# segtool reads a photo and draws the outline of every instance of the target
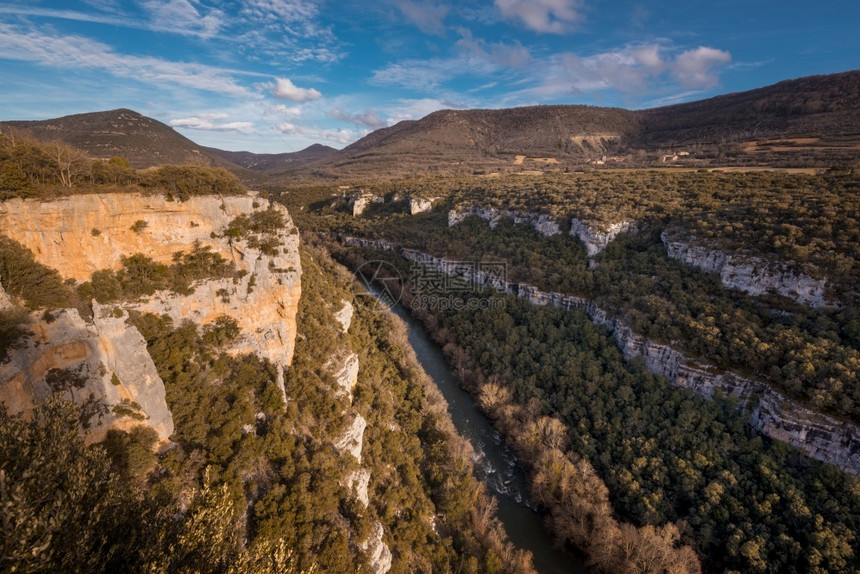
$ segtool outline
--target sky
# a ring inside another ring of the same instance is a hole
[[[860,69],[860,13],[855,0],[729,0],[725,1],[553,0],[378,0],[374,1],[294,0],[2,0],[0,7],[0,120],[48,119],[70,114],[128,108],[163,122],[197,143],[228,150],[273,153],[298,151],[316,142],[341,149],[372,131],[442,109],[497,108],[544,104],[581,104],[642,109],[761,87],[786,79]]]

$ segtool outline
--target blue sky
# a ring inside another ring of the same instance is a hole
[[[290,0],[90,0],[72,1],[4,0],[0,7],[0,119],[38,119],[125,107],[165,122],[196,142],[225,149],[273,152],[297,151],[315,142],[340,148],[375,129],[445,108],[494,108],[556,103],[644,108],[755,88],[785,79],[860,68],[860,14],[855,1],[733,0],[723,2],[606,0],[378,0],[374,2]]]

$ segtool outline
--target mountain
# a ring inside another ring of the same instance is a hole
[[[144,168],[167,163],[178,164],[193,164],[240,169],[239,167],[216,155],[210,154],[207,150],[175,131],[172,127],[128,109],[117,109],[108,111],[70,115],[54,119],[35,121],[6,121],[0,124],[24,131],[41,140],[59,140],[78,148],[96,158],[125,157],[133,167]]]
[[[845,73],[788,80],[774,85],[694,102],[637,111],[603,107],[554,105],[492,110],[441,110],[416,121],[406,121],[374,132],[319,163],[316,168],[349,173],[378,173],[381,168],[402,172],[426,171],[470,173],[475,170],[526,170],[546,167],[618,162],[627,166],[651,165],[669,158],[693,165],[830,165],[855,161],[860,144],[860,70]]]
[[[233,152],[209,147],[203,148],[208,152],[254,172],[275,172],[301,166],[305,164],[326,158],[338,152],[335,148],[319,144],[314,144],[298,152],[274,154],[260,154],[244,151]]]

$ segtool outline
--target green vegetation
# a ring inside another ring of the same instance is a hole
[[[233,174],[224,169],[189,165],[178,166],[164,165],[152,170],[136,170],[130,167],[125,158],[115,157],[105,161],[89,158],[80,150],[58,141],[44,142],[0,132],[0,201],[12,198],[45,197],[100,191],[107,189],[165,193],[183,202],[194,195],[232,195],[244,193],[244,189]]]
[[[232,240],[243,240],[247,239],[249,247],[260,250],[264,255],[276,256],[281,243],[276,234],[283,229],[286,224],[283,214],[279,211],[271,207],[266,210],[254,212],[249,215],[239,215],[230,222],[224,235]]]
[[[302,252],[305,294],[300,303],[295,361],[285,374],[286,405],[279,388],[276,368],[252,355],[229,356],[221,349],[240,334],[236,320],[223,316],[201,329],[188,321],[175,326],[168,316],[132,313],[129,319],[143,335],[164,384],[175,427],[172,448],[156,455],[157,435],[145,425],[110,431],[103,443],[86,448],[79,430],[95,413],[96,405],[77,406],[54,399],[37,406],[31,422],[0,409],[0,526],[4,543],[0,569],[19,571],[286,573],[297,571],[354,572],[368,568],[359,546],[370,534],[376,521],[385,525],[385,542],[394,554],[392,572],[532,573],[529,556],[511,547],[495,515],[492,500],[473,477],[469,450],[448,421],[444,401],[432,391],[408,353],[404,330],[387,317],[357,310],[348,336],[341,333],[332,302],[348,298],[350,277],[317,248],[308,247]],[[352,456],[333,449],[353,411],[364,414],[369,424],[365,434],[361,465],[371,473],[370,503],[366,508],[347,484],[358,465]],[[329,362],[352,349],[359,351],[362,368],[353,403],[336,389]],[[159,277],[151,262],[137,256],[117,274],[100,277],[118,293],[141,292],[142,279]],[[80,370],[52,369],[45,378],[54,391],[78,398],[86,378]],[[128,398],[111,409],[127,423],[144,422],[145,412]],[[175,265],[191,266],[205,256],[178,257]],[[111,382],[122,384],[114,373]]]
[[[614,573],[628,564],[652,559],[691,565],[674,540],[693,546],[709,571],[782,572],[851,572],[856,568],[860,546],[860,482],[833,467],[813,462],[784,444],[752,435],[745,424],[747,413],[738,412],[732,403],[707,402],[652,375],[641,364],[626,364],[611,335],[581,312],[533,306],[521,299],[506,296],[503,308],[419,313],[468,387],[477,396],[531,475],[533,496],[549,508],[553,532],[563,541],[584,550],[595,566]],[[356,250],[338,250],[340,259],[356,266],[363,260]],[[618,514],[640,528],[613,521]],[[391,258],[406,276],[408,266]],[[408,308],[412,290],[403,291]],[[378,260],[379,252],[367,255]]]
[[[112,433],[105,444],[87,447],[79,430],[78,406],[55,398],[37,406],[31,420],[7,414],[5,405],[0,405],[0,538],[3,542],[0,569],[10,572],[205,572],[230,573],[297,572],[290,550],[282,543],[243,545],[234,528],[237,510],[225,487],[214,487],[206,471],[199,485],[190,484],[183,500],[172,498],[158,485],[148,488],[141,482],[154,461],[152,431],[139,427],[128,433]]]
[[[130,230],[138,234],[149,225],[147,222],[143,220],[138,220],[131,226]]]
[[[57,271],[35,261],[35,257],[31,250],[17,242],[4,236],[0,235],[0,282],[8,295],[23,299],[27,307],[32,309],[64,307],[68,305],[72,299],[71,291],[63,282],[62,278]]]
[[[15,307],[0,310],[0,365],[7,360],[9,352],[21,344],[21,340],[26,334],[27,314],[23,309]]]
[[[195,243],[189,254],[182,251],[174,253],[173,262],[170,266],[156,262],[141,253],[121,258],[123,266],[119,271],[103,270],[94,272],[90,281],[82,284],[78,287],[78,293],[81,299],[86,301],[94,298],[102,304],[125,299],[134,299],[152,294],[157,290],[167,289],[179,294],[186,295],[193,293],[192,286],[194,282],[209,279],[228,278],[237,276],[234,264],[225,260],[220,254],[212,252],[210,247]]]
[[[388,205],[359,219],[332,211],[328,201],[316,203],[317,214],[331,217],[304,216],[300,224],[365,237],[380,237],[439,256],[468,261],[505,261],[508,265],[508,281],[524,281],[541,289],[590,298],[610,312],[625,317],[636,332],[659,342],[673,343],[695,359],[766,382],[815,409],[860,422],[860,301],[856,287],[860,282],[860,192],[855,175],[837,174],[818,177],[774,174],[642,173],[636,174],[570,175],[567,180],[512,178],[498,180],[472,180],[472,187],[450,185],[449,202],[427,214],[409,216]],[[668,257],[659,234],[670,225],[682,234],[708,238],[718,246],[767,258],[772,251],[803,272],[829,276],[832,295],[842,302],[842,308],[811,309],[779,296],[751,297],[723,287],[716,278]],[[514,209],[560,213],[607,221],[631,218],[640,221],[638,234],[622,234],[590,263],[580,241],[566,234],[546,237],[503,219],[494,230],[474,217],[448,229],[447,210],[456,199],[486,205],[503,205],[507,194]],[[792,228],[794,245],[809,245],[803,253],[786,242],[787,225]],[[449,180],[432,180],[409,188],[428,194],[427,186]]]
[[[558,217],[563,231],[572,216],[599,228],[607,224],[627,220],[662,229],[668,225],[726,252],[746,254],[783,262],[793,269],[815,277],[826,277],[835,285],[840,298],[851,297],[851,288],[860,283],[860,180],[851,170],[820,175],[793,175],[770,172],[740,173],[642,171],[507,176],[500,178],[428,178],[361,184],[365,191],[390,198],[395,191],[421,197],[442,198],[438,210],[445,211],[456,206],[475,205],[541,213]],[[410,220],[412,227],[422,220],[403,214],[403,206],[373,205],[362,218],[353,218],[332,208],[332,192],[320,187],[297,188],[281,194],[302,229],[341,232],[377,229],[389,218],[395,221]],[[298,208],[309,203],[311,213],[304,216]]]

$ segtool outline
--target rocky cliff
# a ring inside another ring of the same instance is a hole
[[[576,236],[585,244],[588,256],[591,257],[595,255],[606,248],[620,233],[629,231],[633,225],[631,222],[627,221],[616,222],[608,225],[602,230],[595,227],[582,220],[572,218],[571,223],[570,235]]]
[[[661,239],[667,248],[668,255],[685,263],[699,268],[706,272],[718,274],[723,285],[755,296],[770,293],[786,296],[800,303],[813,307],[821,307],[830,305],[825,298],[827,282],[791,270],[783,264],[776,262],[769,262],[757,257],[728,254],[722,251],[697,244],[694,238],[683,238],[679,234],[665,231],[661,235]]]
[[[366,555],[375,574],[385,574],[390,570],[393,558],[390,550],[383,540],[384,528],[380,522],[374,520],[372,533],[359,546]],[[351,420],[345,431],[333,444],[334,448],[343,454],[353,456],[360,464],[364,441],[364,433],[367,426],[366,419],[357,411],[349,410],[344,414]],[[352,403],[353,391],[358,381],[359,369],[359,359],[355,352],[350,351],[343,357],[336,357],[329,363],[328,368],[335,378],[340,392],[346,393]],[[363,466],[346,476],[343,484],[355,493],[357,499],[363,506],[368,507],[370,500],[368,491],[372,473]],[[351,325],[355,307],[349,301],[342,301],[340,309],[334,313],[334,318],[340,327],[340,336],[346,336]]]
[[[164,390],[160,379],[151,377],[142,354],[146,354],[145,343],[136,329],[124,323],[129,309],[170,315],[176,323],[187,319],[204,326],[224,314],[236,320],[242,333],[228,350],[234,353],[253,352],[279,366],[279,374],[291,362],[296,334],[296,314],[300,291],[301,266],[298,251],[298,234],[285,208],[275,203],[270,207],[283,217],[284,226],[271,234],[277,246],[273,255],[251,247],[251,241],[227,237],[224,233],[235,217],[270,209],[269,201],[254,194],[224,197],[208,196],[193,197],[185,202],[171,201],[162,196],[134,194],[96,194],[74,196],[46,202],[16,199],[0,203],[0,228],[4,234],[31,249],[39,262],[56,269],[64,276],[80,282],[89,279],[95,270],[120,268],[122,257],[140,252],[158,262],[170,263],[177,252],[189,252],[196,244],[207,247],[234,263],[241,277],[197,282],[188,296],[162,291],[139,301],[118,303],[107,308],[95,304],[93,321],[83,321],[77,311],[63,310],[53,323],[35,322],[30,346],[15,353],[16,376],[8,367],[0,379],[3,399],[14,394],[11,404],[24,405],[48,392],[44,378],[50,368],[72,369],[88,380],[78,398],[79,402],[91,396],[112,405],[118,396],[138,404],[150,422],[165,438],[173,429],[163,402]],[[60,349],[44,359],[43,355],[55,345]],[[115,424],[104,417],[104,428]],[[56,358],[75,355],[74,361]],[[112,383],[114,373],[120,384]]]
[[[584,311],[594,323],[607,327],[613,334],[627,361],[640,357],[646,367],[653,373],[664,377],[674,385],[688,389],[708,401],[720,396],[736,400],[740,406],[751,409],[749,424],[768,437],[788,443],[815,459],[832,464],[847,472],[860,475],[860,430],[857,426],[811,410],[777,392],[764,382],[749,379],[731,372],[722,372],[697,362],[674,347],[652,341],[634,333],[624,318],[608,312],[589,299],[553,292],[546,292],[524,283],[505,282],[498,277],[478,269],[457,269],[477,286],[483,286],[525,299],[536,305],[549,305],[567,309],[579,309]],[[345,243],[369,249],[399,252],[403,258],[444,273],[453,267],[445,260],[413,249],[401,249],[390,241],[345,237]]]
[[[530,226],[544,236],[550,236],[560,233],[560,227],[555,217],[542,214],[472,206],[470,207],[459,207],[450,211],[448,215],[448,227],[453,226],[463,221],[466,217],[473,216],[478,217],[489,222],[490,228],[495,228],[500,220],[504,218],[511,219],[514,224],[522,224]]]
[[[104,439],[108,430],[112,428],[127,430],[139,424],[151,426],[165,442],[173,431],[173,420],[166,403],[164,386],[148,353],[145,341],[136,328],[126,323],[127,313],[96,304],[92,321],[84,321],[76,309],[56,310],[46,321],[39,312],[31,315],[30,334],[25,345],[13,350],[5,363],[0,364],[0,401],[4,402],[11,413],[32,411],[34,401],[45,398],[55,392],[61,393],[82,405],[82,422],[87,431],[87,440],[95,443]]]

